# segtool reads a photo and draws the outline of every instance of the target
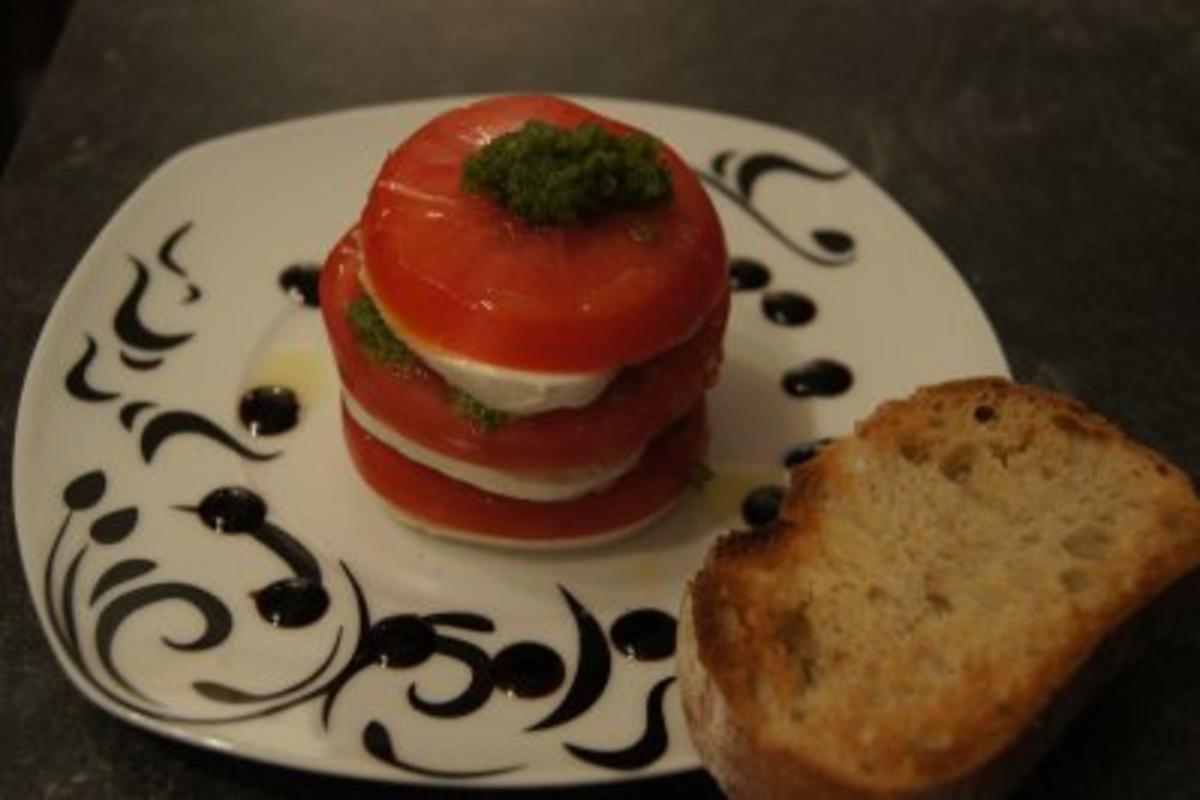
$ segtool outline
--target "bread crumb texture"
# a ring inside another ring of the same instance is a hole
[[[725,707],[742,749],[738,758],[788,764],[821,797],[926,796],[923,789],[954,784],[997,757],[1033,722],[1108,631],[1200,560],[1200,508],[1188,477],[1072,400],[998,379],[977,379],[924,388],[908,399],[883,405],[855,431],[797,469],[779,524],[761,534],[732,534],[717,545],[692,586],[689,601],[700,668]],[[710,736],[696,736],[702,754],[721,763]]]

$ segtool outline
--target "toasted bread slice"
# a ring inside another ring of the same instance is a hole
[[[780,519],[762,532],[731,534],[718,542],[686,594],[681,614],[678,671],[689,726],[704,762],[733,798],[878,798],[993,797],[1011,787],[1074,709],[1094,678],[1128,655],[1126,632],[1137,612],[1179,578],[1200,576],[1200,503],[1187,476],[1075,402],[1048,392],[995,379],[973,379],[924,388],[907,400],[885,404],[855,430],[796,470]]]

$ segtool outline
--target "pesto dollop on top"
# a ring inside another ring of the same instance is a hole
[[[467,191],[486,193],[527,222],[537,225],[564,225],[591,219],[613,210],[643,207],[670,200],[672,193],[672,175],[660,154],[660,143],[649,135],[635,131],[620,137],[594,123],[584,123],[575,128],[558,127],[539,120],[529,120],[521,129],[499,136],[465,161],[462,184]]]

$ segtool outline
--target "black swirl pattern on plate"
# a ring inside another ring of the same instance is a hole
[[[150,401],[132,401],[122,406],[118,415],[122,426],[128,431],[132,431],[134,425],[138,416],[144,411],[156,406],[156,404]]]
[[[816,304],[808,296],[792,291],[780,291],[764,293],[761,303],[761,308],[765,317],[776,325],[791,327],[806,325],[816,317],[817,311]]]
[[[642,769],[652,764],[664,755],[668,746],[668,737],[663,708],[665,694],[675,680],[674,676],[662,679],[654,686],[646,700],[646,722],[642,734],[630,745],[614,750],[600,750],[569,743],[564,744],[565,749],[578,759],[593,765],[613,770],[630,771]]]
[[[84,680],[101,694],[124,708],[155,716],[157,703],[134,685],[118,668],[113,657],[113,643],[119,630],[142,610],[163,601],[181,601],[198,611],[205,622],[201,634],[186,641],[162,636],[163,645],[176,650],[191,652],[212,649],[225,641],[232,626],[232,616],[221,600],[203,588],[178,581],[157,581],[121,591],[101,608],[90,634],[100,667],[119,692],[99,680],[84,657],[77,615],[77,596],[82,565],[93,548],[107,550],[125,543],[137,528],[139,517],[137,506],[122,506],[101,514],[89,525],[87,535],[64,571],[59,576],[59,558],[76,516],[94,510],[108,493],[108,476],[101,468],[83,472],[68,483],[61,494],[66,513],[53,542],[43,571],[42,598],[54,639]],[[155,571],[157,564],[145,559],[123,559],[102,572],[91,592],[88,607],[97,606],[106,596]]]
[[[85,683],[120,707],[160,721],[201,725],[237,722],[272,715],[318,697],[323,687],[303,695],[297,693],[328,672],[339,650],[343,631],[338,627],[332,647],[312,673],[283,689],[259,694],[255,701],[281,701],[246,713],[207,717],[171,713],[141,689],[117,664],[114,647],[120,631],[138,619],[143,611],[161,603],[181,603],[195,611],[203,623],[200,632],[185,639],[164,635],[159,638],[163,646],[180,653],[208,651],[225,644],[238,621],[227,603],[213,592],[187,581],[153,577],[161,570],[157,561],[141,558],[120,558],[101,571],[91,589],[85,610],[96,610],[87,632],[96,657],[97,670],[85,656],[78,614],[81,605],[77,599],[82,567],[91,554],[119,549],[129,543],[140,524],[139,507],[126,505],[99,514],[92,521],[65,570],[60,569],[61,557],[77,516],[95,511],[110,491],[106,471],[97,468],[80,474],[66,485],[61,496],[67,512],[53,542],[43,571],[42,601],[49,617],[52,637]],[[252,694],[212,681],[196,681],[198,694],[225,702],[249,702]]]
[[[822,169],[790,157],[775,153],[759,153],[742,160],[736,175],[736,182],[739,193],[748,199],[752,197],[754,186],[763,177],[774,172],[794,173],[818,181],[835,181],[846,177],[851,171],[847,168]]]
[[[728,269],[729,273],[729,282],[731,290],[737,292],[752,291],[766,287],[771,282],[771,274],[767,266],[758,260],[742,257],[731,259]]]
[[[193,582],[157,577],[162,567],[151,559],[123,556],[98,573],[84,607],[77,598],[82,565],[92,549],[117,550],[134,541],[142,516],[138,506],[118,503],[106,510],[101,504],[111,494],[105,470],[86,470],[63,487],[65,517],[53,543],[44,573],[43,600],[49,612],[54,639],[89,686],[117,705],[159,721],[197,725],[228,724],[266,717],[318,700],[323,727],[329,728],[338,698],[367,668],[407,673],[440,658],[465,666],[468,677],[463,686],[449,697],[433,697],[420,688],[419,678],[410,679],[403,695],[412,711],[431,718],[458,719],[477,713],[496,694],[526,701],[551,695],[566,684],[562,656],[544,642],[521,641],[499,649],[496,656],[467,636],[491,636],[497,632],[496,622],[482,614],[462,610],[392,614],[373,621],[363,588],[345,563],[339,566],[353,597],[358,634],[348,655],[344,647],[345,627],[336,626],[331,644],[307,672],[275,689],[253,690],[206,677],[190,682],[197,695],[216,705],[240,709],[235,714],[177,715],[141,688],[118,664],[114,645],[120,633],[146,610],[162,603],[182,603],[194,611],[203,625],[186,638],[161,635],[161,645],[180,653],[204,652],[226,645],[239,620],[226,600]],[[173,507],[196,517],[209,529],[224,536],[246,536],[276,556],[298,578],[323,586],[324,573],[318,560],[298,538],[269,521],[268,504],[245,487],[222,487],[208,493],[199,504]],[[611,668],[610,647],[598,620],[565,586],[558,589],[578,632],[579,656],[570,685],[556,708],[529,730],[556,727],[585,714],[602,698]],[[583,763],[621,772],[646,767],[661,757],[667,746],[661,700],[668,683],[658,681],[648,697],[645,730],[628,746],[611,752],[564,742],[566,751]],[[636,660],[660,660],[673,648],[674,619],[662,612],[642,608],[624,614],[612,624],[613,644]],[[385,722],[373,718],[362,731],[364,750],[376,759],[408,774],[452,780],[474,780],[527,768],[524,763],[466,769],[425,764],[400,756]],[[60,556],[72,529],[78,529],[83,538],[65,570],[60,570]],[[81,607],[93,612],[90,627],[82,628],[76,612]],[[96,655],[95,669],[84,655],[84,630]],[[82,529],[72,523],[82,513],[93,517]]]
[[[312,671],[295,682],[275,690],[264,692],[255,692],[237,688],[217,681],[197,680],[192,683],[193,689],[202,696],[219,703],[236,705],[255,704],[285,698],[309,686],[325,674],[336,658],[344,633],[343,629],[339,628],[335,637],[333,646],[325,658]]]
[[[403,614],[386,617],[373,623],[367,601],[359,583],[343,564],[343,568],[353,588],[359,622],[358,644],[348,662],[323,691],[321,717],[323,726],[329,728],[333,708],[340,694],[365,669],[409,670],[420,666],[438,655],[455,660],[467,667],[470,677],[467,686],[456,696],[444,701],[428,701],[422,697],[415,682],[408,685],[407,700],[416,711],[435,717],[460,717],[471,713],[486,703],[492,692],[488,658],[485,651],[467,641],[440,633],[439,626],[486,632],[494,632],[495,624],[483,615],[466,612],[446,612],[425,615]],[[522,769],[525,765],[510,765],[469,770],[453,769],[423,765],[397,755],[391,735],[384,723],[372,719],[362,731],[363,748],[376,759],[406,773],[426,777],[467,780],[499,775]]]
[[[768,152],[754,153],[741,159],[736,169],[731,173],[731,164],[738,159],[736,151],[725,150],[715,156],[710,163],[711,172],[696,169],[697,176],[713,189],[731,201],[769,235],[791,252],[811,264],[829,267],[843,266],[853,263],[857,254],[853,235],[844,230],[823,226],[809,229],[807,242],[801,242],[786,232],[778,222],[768,217],[753,201],[754,190],[761,180],[772,173],[792,174],[808,180],[824,183],[838,182],[848,177],[852,171],[847,167],[825,169],[786,155]]]
[[[212,649],[221,644],[227,639],[233,627],[233,617],[227,606],[218,598],[206,590],[192,584],[170,581],[138,587],[123,593],[105,606],[98,617],[94,633],[94,639],[100,663],[111,679],[128,693],[157,704],[132,684],[117,667],[113,658],[113,646],[118,630],[134,615],[148,607],[166,601],[181,601],[193,607],[202,617],[204,625],[201,633],[190,641],[180,641],[163,636],[161,641],[170,648],[181,651],[193,652]],[[69,597],[64,597],[64,606],[68,609],[72,607]],[[68,586],[74,586],[69,575]]]
[[[143,302],[152,288],[154,274],[141,259],[130,255],[135,280],[120,302],[112,318],[111,328],[118,341],[118,359],[123,366],[135,373],[145,373],[156,369],[165,363],[167,355],[194,339],[195,331],[168,333],[152,328],[143,318]],[[237,437],[203,414],[189,409],[170,409],[155,413],[139,435],[140,452],[144,461],[149,465],[165,442],[179,436],[200,437],[244,459],[255,461],[269,460],[279,456],[279,452],[261,452],[240,442]],[[88,333],[85,338],[85,351],[70,365],[64,378],[65,388],[71,397],[85,403],[101,403],[123,397],[127,398],[118,415],[123,427],[132,433],[140,413],[159,404],[146,398],[129,398],[122,392],[96,386],[89,377],[91,368],[102,350],[96,336]],[[158,262],[163,266],[163,274],[185,279],[189,272],[177,259],[175,251],[184,236],[192,230],[194,224],[189,220],[173,230],[158,248]],[[189,282],[184,304],[193,303],[202,296],[201,288]]]
[[[467,716],[482,707],[490,698],[493,690],[489,657],[482,648],[464,639],[443,633],[442,628],[490,633],[496,630],[494,622],[483,615],[466,612],[444,612],[422,615],[410,613],[395,614],[373,622],[366,599],[358,583],[348,574],[354,589],[359,621],[358,643],[346,666],[332,682],[323,702],[321,714],[323,724],[328,728],[333,708],[340,694],[360,672],[372,667],[394,670],[409,670],[423,665],[436,656],[448,658],[466,667],[469,675],[468,682],[458,694],[445,700],[431,701],[424,697],[415,682],[410,683],[406,694],[410,707],[430,717],[452,718]]]
[[[278,280],[279,285],[289,297],[299,304],[309,308],[318,308],[320,303],[319,292],[319,285],[321,266],[315,263],[297,263],[288,266],[280,274]]]
[[[134,506],[126,506],[116,510],[108,512],[98,518],[91,524],[89,532],[90,538],[98,544],[111,545],[123,541],[137,526],[140,511]]]
[[[252,437],[273,436],[292,430],[299,424],[301,413],[299,399],[295,391],[285,386],[273,384],[253,387],[244,393],[238,402],[238,417]]]
[[[495,655],[491,664],[491,678],[494,688],[511,697],[526,699],[547,696],[558,690],[565,681],[565,667],[561,656],[551,648],[538,642],[522,641],[508,646]]]
[[[160,245],[157,254],[157,261],[164,269],[182,278],[187,279],[189,274],[187,268],[181,264],[176,255],[175,251],[180,242],[191,230],[193,226],[193,221],[186,221],[180,225],[167,236]],[[203,297],[203,291],[198,285],[188,280],[182,302],[184,304],[192,304]]]
[[[140,558],[130,558],[118,562],[108,567],[98,579],[93,587],[89,601],[89,606],[95,606],[100,599],[111,590],[123,584],[136,579],[152,571],[157,567],[157,563],[151,560]]]
[[[854,378],[852,371],[845,365],[833,359],[817,359],[788,371],[782,378],[782,385],[785,393],[798,398],[821,397],[832,397],[843,394],[853,386]]]
[[[101,389],[94,386],[88,377],[88,372],[97,355],[99,349],[95,339],[89,335],[86,339],[86,346],[82,355],[71,365],[64,379],[64,384],[68,394],[80,401],[90,403],[104,402],[119,397],[120,393]]]
[[[140,450],[143,460],[148,464],[152,463],[159,450],[167,441],[179,436],[197,436],[251,461],[269,461],[279,456],[280,452],[261,452],[242,444],[235,436],[205,416],[188,410],[168,410],[156,414],[145,426],[140,437]]]
[[[131,355],[124,350],[121,350],[119,356],[122,364],[131,369],[139,371],[149,371],[155,369],[163,364],[165,359],[161,357],[155,357],[143,358]]]
[[[853,263],[856,257],[855,239],[849,232],[829,227],[816,227],[809,230],[810,244],[800,244],[752,202],[755,186],[770,173],[794,174],[805,179],[821,182],[839,182],[851,174],[850,168],[824,169],[788,156],[772,153],[756,153],[742,159],[735,171],[730,168],[737,159],[736,151],[726,150],[717,154],[710,162],[711,172],[696,170],[697,174],[706,184],[731,201],[777,241],[808,262],[823,266],[841,266]],[[854,383],[852,370],[835,359],[822,358],[788,370],[780,377],[780,385],[784,392],[796,398],[833,397],[847,392]],[[760,302],[761,313],[773,324],[786,327],[807,326],[817,317],[817,304],[808,296],[792,290],[776,290],[763,293]],[[772,282],[771,270],[760,260],[739,254],[730,260],[729,281],[732,292],[743,293],[764,289]]]
[[[145,263],[135,257],[130,256],[135,272],[134,282],[119,307],[113,319],[113,330],[122,343],[134,349],[157,352],[173,349],[189,341],[195,335],[191,332],[173,333],[163,333],[153,329],[142,320],[141,305],[150,283],[150,272]]]
[[[670,657],[675,654],[677,622],[673,616],[657,609],[637,609],[626,613],[616,620],[610,630],[610,636],[614,646],[628,658],[639,661],[659,661]]]
[[[176,506],[177,510],[195,514],[204,524],[215,532],[234,536],[245,535],[276,556],[292,573],[288,576],[251,592],[260,616],[273,626],[289,628],[304,627],[318,622],[330,607],[329,595],[323,584],[323,574],[318,560],[300,540],[284,529],[270,522],[267,517],[268,509],[266,502],[254,491],[241,486],[227,486],[211,491],[196,506]]]
[[[565,587],[559,586],[559,590],[569,608],[577,629],[578,657],[575,674],[569,689],[559,704],[543,719],[527,728],[526,732],[536,732],[562,725],[579,717],[593,706],[603,693],[608,683],[611,671],[611,657],[603,630],[595,618]]]

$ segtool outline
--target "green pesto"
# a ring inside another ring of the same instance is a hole
[[[369,296],[363,294],[353,300],[348,307],[348,318],[360,344],[369,357],[376,361],[403,367],[413,364],[415,357],[411,350],[403,341],[396,337]]]
[[[584,123],[574,129],[557,127],[540,120],[530,120],[520,129],[496,138],[466,160],[462,184],[467,191],[486,193],[526,221],[536,225],[565,225],[595,218],[613,210],[645,207],[669,200],[672,194],[672,174],[661,157],[659,141],[638,131],[620,137],[594,123]]]
[[[469,394],[457,388],[452,387],[450,391],[451,403],[456,414],[467,419],[477,429],[484,432],[492,432],[510,421],[511,417],[508,413],[488,407]]]
[[[369,296],[362,294],[350,303],[347,314],[358,341],[368,356],[375,361],[403,368],[413,365],[417,358],[412,350],[394,334]],[[510,415],[488,407],[467,393],[452,386],[449,391],[449,398],[453,411],[466,419],[479,430],[489,432],[498,428],[509,421]]]

